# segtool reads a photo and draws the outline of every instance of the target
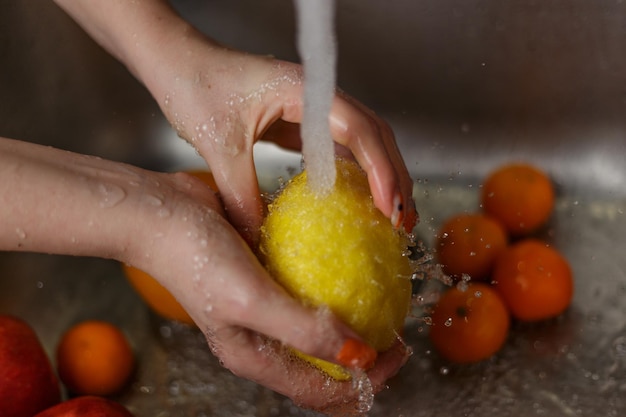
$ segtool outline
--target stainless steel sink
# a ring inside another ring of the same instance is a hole
[[[626,4],[616,0],[574,0],[501,2],[485,0],[364,1],[341,0],[338,9],[339,84],[389,120],[415,182],[415,198],[422,220],[414,232],[428,247],[439,224],[452,213],[476,209],[481,178],[500,163],[526,159],[548,171],[559,188],[556,212],[542,236],[555,244],[570,261],[575,274],[576,292],[572,308],[558,320],[535,325],[516,325],[504,349],[491,360],[472,366],[451,366],[430,349],[419,305],[407,323],[406,338],[415,351],[408,364],[377,398],[371,416],[618,416],[626,412],[626,113]],[[0,134],[160,170],[171,170],[203,163],[174,135],[145,89],[50,2],[1,2],[0,7]],[[125,280],[117,263],[106,260],[4,252],[0,257],[0,311],[20,315],[31,323],[51,354],[62,330],[79,319],[100,318],[119,324],[128,334],[141,360],[133,385],[117,399],[139,416],[315,416],[270,391],[233,376],[212,357],[198,332],[154,318]],[[286,0],[195,1],[179,0],[174,4],[204,31],[232,46],[295,61],[293,5]],[[300,158],[266,146],[256,149],[261,182],[269,190]]]

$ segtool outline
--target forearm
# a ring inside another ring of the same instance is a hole
[[[55,0],[85,31],[111,54],[128,67],[136,78],[146,86],[173,125],[179,123],[183,117],[177,110],[171,111],[172,102],[187,94],[190,87],[207,92],[217,85],[224,84],[221,80],[236,72],[239,53],[231,51],[199,32],[177,14],[166,0],[145,0],[141,1],[119,0],[96,1],[92,0]],[[183,134],[188,140],[190,135]],[[235,60],[227,58],[235,56]]]
[[[24,142],[0,138],[0,244],[0,250],[13,250],[102,257],[128,261],[149,256],[154,251],[170,250],[155,245],[168,237],[180,234],[180,223],[197,211],[215,212],[217,217],[223,214],[219,201],[213,192],[190,176],[158,173],[115,162]]]
[[[63,9],[95,40],[116,58],[126,65],[136,77],[145,82],[151,68],[160,65],[154,60],[170,51],[175,52],[173,43],[185,36],[185,34],[192,31],[191,26],[179,16],[165,0],[147,0],[141,1],[119,0],[96,1],[90,0],[53,0]]]
[[[18,141],[0,138],[0,215],[3,219],[0,231],[0,249],[32,251],[65,254],[118,257],[126,245],[124,238],[128,232],[121,229],[121,222],[115,220],[117,213],[116,204],[127,196],[122,185],[125,176],[110,170],[106,161]]]

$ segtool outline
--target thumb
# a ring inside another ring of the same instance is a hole
[[[304,353],[348,368],[369,369],[374,363],[377,357],[377,352],[369,346],[351,329],[337,318],[329,309],[322,307],[317,309],[304,306],[298,301],[291,297],[276,283],[272,280],[262,297],[258,289],[252,305],[247,309],[247,313],[240,315],[237,325],[262,333]]]

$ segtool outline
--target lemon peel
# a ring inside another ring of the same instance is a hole
[[[261,229],[260,251],[267,270],[289,293],[305,305],[313,307],[326,307],[364,339],[367,343],[379,352],[389,349],[400,333],[409,310],[411,298],[411,267],[406,252],[410,240],[406,234],[393,228],[390,222],[374,205],[365,173],[352,161],[336,159],[337,178],[333,189],[324,195],[317,195],[308,187],[306,170],[294,177],[268,207],[268,214]],[[298,356],[302,357],[335,379],[345,380],[350,378],[350,373],[341,366],[297,352]]]

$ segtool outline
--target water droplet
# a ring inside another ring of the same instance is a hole
[[[157,207],[163,205],[163,198],[159,196],[149,194],[143,196],[143,200],[149,205]]]
[[[179,381],[172,381],[169,386],[169,392],[170,396],[174,396],[174,397],[178,396],[181,392],[181,387]]]
[[[452,324],[453,320],[451,317],[445,320],[444,324],[446,327],[450,327]]]
[[[162,208],[158,210],[158,216],[161,218],[166,218],[170,216],[171,214],[170,210],[167,208]]]
[[[26,239],[27,235],[25,231],[19,227],[15,229],[15,231],[19,239],[23,240]]]
[[[150,394],[154,392],[154,387],[146,385],[142,385],[139,389],[140,392],[146,394]]]
[[[160,327],[159,331],[161,336],[166,339],[171,337],[172,335],[172,329],[170,326],[164,325]]]
[[[613,341],[612,348],[612,353],[615,358],[626,358],[626,336],[620,336]]]
[[[125,191],[119,186],[115,184],[105,183],[99,183],[96,190],[99,196],[101,197],[99,205],[103,208],[109,208],[113,207],[117,205],[122,201],[123,201],[126,195]]]
[[[449,369],[448,367],[442,366],[439,371],[440,374],[443,375],[448,375],[450,370]]]
[[[374,397],[373,386],[369,378],[365,372],[361,371],[353,371],[352,379],[352,383],[353,389],[357,390],[359,394],[358,396],[357,409],[357,413],[366,413],[370,411],[373,405]]]

